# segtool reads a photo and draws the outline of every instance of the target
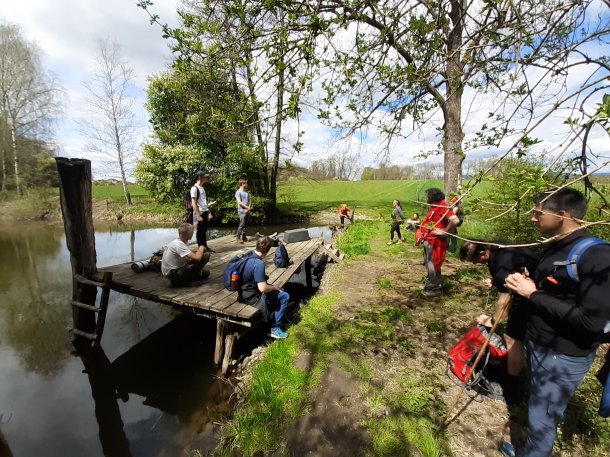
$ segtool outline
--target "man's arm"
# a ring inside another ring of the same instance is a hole
[[[432,232],[437,236],[441,236],[439,237],[445,236],[449,233],[455,228],[456,228],[459,222],[459,219],[454,215],[453,215],[449,217],[448,222],[449,220],[447,227],[443,230],[442,230],[437,229]]]
[[[263,293],[277,292],[282,291],[280,290],[282,289],[275,285],[271,285],[266,282],[267,281],[263,281],[257,283],[258,290]]]
[[[197,250],[197,251],[194,252],[190,251],[186,256],[188,261],[191,262],[198,262],[202,260],[204,252],[205,252],[205,247],[203,246],[199,246]]]

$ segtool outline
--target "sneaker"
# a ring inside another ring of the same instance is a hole
[[[278,339],[288,338],[288,334],[278,327],[273,327],[270,332],[270,336],[273,338]]]
[[[391,245],[395,243],[393,242],[395,241],[391,240],[386,243],[387,245]]]
[[[397,244],[401,244],[405,242],[403,240],[399,240],[398,239]]]
[[[514,447],[512,444],[505,441],[501,441],[499,448],[500,453],[505,457],[515,457],[516,455]]]

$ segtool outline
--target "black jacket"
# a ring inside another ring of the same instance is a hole
[[[488,264],[488,268],[492,279],[493,285],[497,288],[499,292],[509,293],[504,284],[508,275],[514,273],[521,273],[523,266],[527,268],[530,275],[534,273],[539,261],[538,257],[530,250],[525,248],[502,248],[493,246],[491,249],[491,253]]]
[[[555,266],[554,262],[567,260],[571,249],[579,240],[591,236],[584,230],[579,230],[560,240],[550,244],[540,261],[533,278],[539,290],[531,295],[532,308],[528,324],[528,337],[536,343],[548,347],[570,356],[584,356],[595,350],[606,325],[610,320],[610,245],[597,245],[588,249],[581,258],[577,266],[580,281],[576,282],[570,279],[565,266]]]

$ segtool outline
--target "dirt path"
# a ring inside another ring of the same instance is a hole
[[[498,441],[508,437],[508,414],[505,402],[486,399],[482,403],[472,402],[444,434],[436,434],[444,413],[459,390],[445,373],[447,349],[473,325],[473,319],[485,309],[486,299],[480,285],[486,270],[479,268],[466,268],[453,258],[444,267],[447,290],[441,296],[427,297],[419,289],[424,273],[419,250],[409,241],[402,245],[385,246],[384,240],[377,239],[372,242],[371,253],[345,264],[330,286],[344,291],[336,315],[336,329],[331,336],[340,340],[318,387],[311,393],[312,407],[287,430],[286,437],[290,453],[295,456],[426,455],[452,454],[457,457],[488,456],[497,455]],[[297,365],[307,366],[308,354],[301,354],[297,359]],[[434,442],[427,447],[426,440]]]

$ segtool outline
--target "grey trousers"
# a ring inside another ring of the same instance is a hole
[[[237,239],[241,240],[245,240],[246,236],[246,227],[249,216],[248,213],[238,213],[239,217],[239,223],[236,235]]]
[[[433,247],[426,241],[423,242],[424,253],[424,257],[425,267],[427,268],[428,276],[428,282],[433,285],[439,285],[441,282],[441,272],[435,270],[433,258]]]

